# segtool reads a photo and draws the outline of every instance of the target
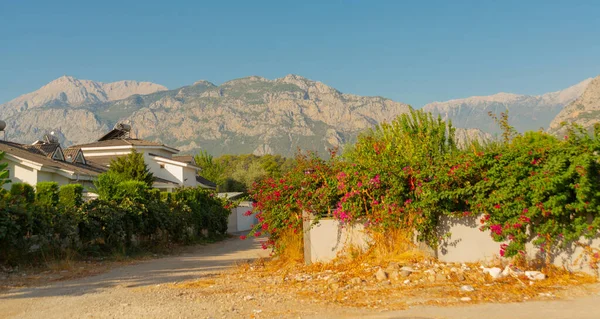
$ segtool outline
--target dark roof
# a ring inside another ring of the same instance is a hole
[[[172,160],[181,162],[183,163],[196,165],[194,158],[192,155],[182,155],[178,156],[172,156]]]
[[[217,185],[213,182],[199,175],[196,176],[196,181],[199,183],[202,188],[216,189],[216,187]]]
[[[129,139],[114,139],[110,140],[98,141],[90,143],[78,145],[72,146],[78,148],[99,147],[122,146],[126,146],[130,145],[135,146],[165,146],[163,144],[151,141],[137,139],[133,139],[127,138]]]
[[[26,145],[12,142],[0,141],[0,150],[8,154],[46,166],[75,172],[75,173],[87,175],[91,176],[95,176],[104,171],[100,168],[90,165],[86,165],[75,163],[71,163],[55,160],[37,152],[31,150],[30,145]]]
[[[103,167],[107,170],[109,165],[112,160],[117,158],[119,156],[92,156],[94,157],[88,156],[90,157],[86,157],[86,162],[91,165],[96,166]]]
[[[128,138],[129,136],[129,131],[124,130],[116,128],[115,128],[98,139],[98,141],[103,141],[108,140],[119,139]]]
[[[52,157],[52,156],[56,150],[60,147],[60,143],[45,143],[41,144],[36,144],[30,145],[22,144],[24,148],[34,153],[48,157]]]
[[[154,176],[154,182],[162,183],[167,184],[177,185],[178,186],[179,184],[175,182],[170,181],[159,177]]]

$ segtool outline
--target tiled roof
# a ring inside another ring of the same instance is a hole
[[[80,174],[91,176],[95,176],[104,171],[103,169],[89,165],[77,164],[54,160],[47,157],[47,156],[31,150],[30,145],[26,145],[22,144],[4,141],[0,141],[0,150],[8,154],[49,167],[65,170]]]
[[[75,160],[75,156],[76,157],[80,150],[80,148],[69,147],[69,148],[63,150],[64,155],[66,160],[73,161]]]

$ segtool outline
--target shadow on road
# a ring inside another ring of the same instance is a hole
[[[0,295],[0,300],[39,297],[64,296],[78,296],[97,292],[101,290],[114,287],[133,288],[185,281],[202,278],[210,278],[216,273],[234,265],[269,255],[260,248],[260,243],[257,238],[248,239],[243,241],[237,238],[231,238],[220,242],[191,247],[181,255],[148,261],[135,265],[125,266],[113,269],[106,273],[90,277],[54,283],[48,286],[22,288],[10,290]]]

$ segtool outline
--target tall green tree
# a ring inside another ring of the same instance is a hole
[[[224,166],[214,160],[213,156],[204,150],[201,150],[198,154],[194,156],[195,163],[202,169],[199,174],[218,185],[222,185],[225,180],[224,172],[225,172]]]
[[[113,172],[125,178],[123,180],[133,180],[145,182],[151,188],[154,181],[154,176],[149,170],[147,166],[144,161],[143,153],[139,153],[135,150],[132,150],[132,152],[125,156],[119,157],[111,161],[109,168],[109,171]]]

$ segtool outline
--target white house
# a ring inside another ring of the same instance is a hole
[[[130,128],[128,125],[120,124],[112,130],[100,138],[96,142],[73,146],[66,150],[70,153],[74,153],[80,150],[87,162],[93,166],[101,167],[105,169],[109,167],[111,160],[129,154],[133,150],[143,154],[145,162],[150,172],[154,175],[155,179],[154,187],[166,191],[171,191],[175,188],[183,186],[194,187],[201,187],[214,189],[216,185],[198,175],[200,168],[194,164],[193,158],[184,156],[173,156],[179,153],[179,150],[160,143],[139,139],[129,137]]]
[[[180,150],[158,143],[129,137],[130,126],[119,124],[115,128],[95,142],[81,145],[75,145],[63,150],[58,141],[53,135],[46,135],[43,140],[37,141],[30,145],[4,141],[0,141],[0,150],[5,153],[3,161],[8,163],[9,178],[14,182],[25,182],[34,186],[41,181],[54,181],[61,185],[72,183],[78,183],[83,185],[85,189],[93,189],[93,182],[99,174],[107,170],[112,159],[129,154],[133,149],[143,154],[146,165],[155,178],[154,187],[167,192],[181,186],[200,187],[214,189],[216,185],[198,175],[200,168],[195,165],[192,156],[174,156]],[[10,188],[10,184],[6,184],[4,188]]]
[[[13,182],[23,182],[33,185],[43,181],[53,181],[61,185],[76,183],[82,184],[86,190],[91,188],[95,177],[104,170],[86,164],[82,155],[77,154],[66,157],[60,145],[53,140],[44,142],[38,141],[31,145],[0,141],[0,151],[5,153],[2,162],[7,163],[7,169],[9,173],[9,179]],[[7,189],[11,187],[9,183],[2,186]]]

